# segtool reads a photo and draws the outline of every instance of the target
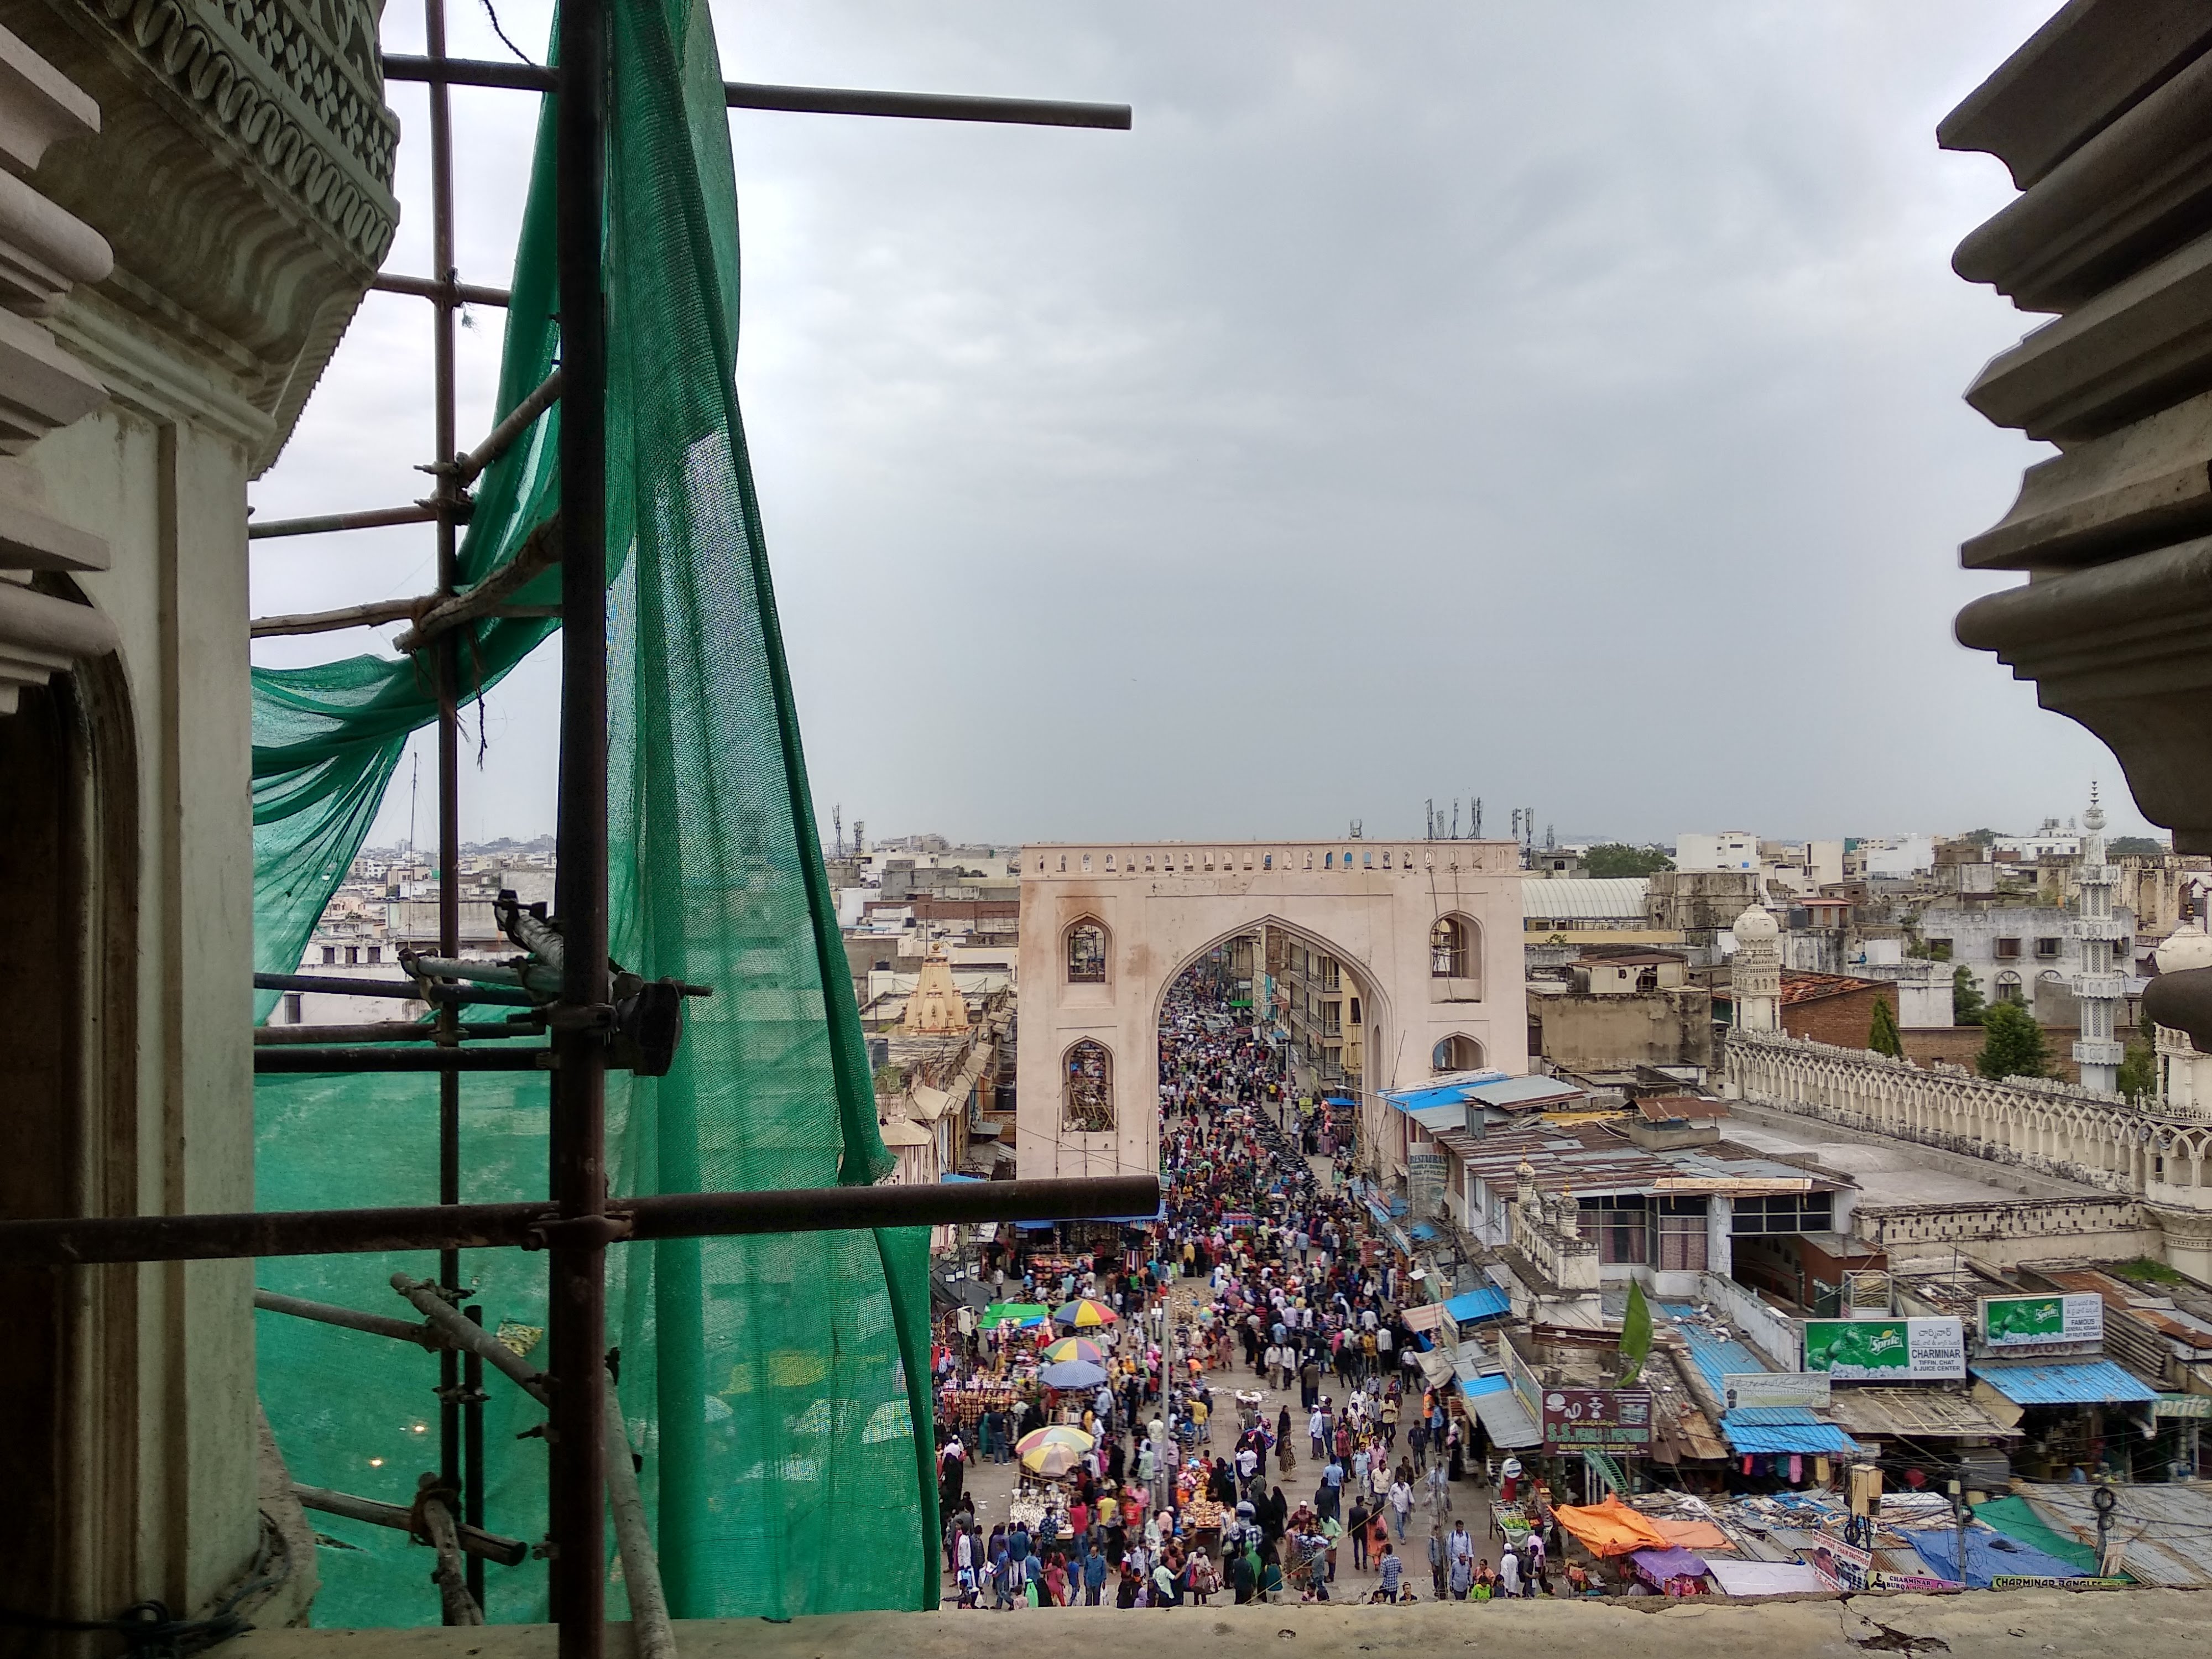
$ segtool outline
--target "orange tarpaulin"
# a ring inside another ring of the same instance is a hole
[[[1664,1549],[1673,1547],[1673,1541],[1649,1519],[1622,1503],[1617,1496],[1609,1495],[1601,1504],[1589,1506],[1555,1506],[1553,1511],[1560,1525],[1595,1556],[1610,1557],[1648,1548]]]
[[[1732,1547],[1729,1540],[1720,1529],[1708,1522],[1695,1521],[1680,1521],[1653,1517],[1651,1522],[1675,1547],[1693,1551],[1726,1550]]]

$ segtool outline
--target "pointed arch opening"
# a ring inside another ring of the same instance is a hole
[[[1102,1044],[1087,1037],[1072,1044],[1063,1057],[1063,1129],[1069,1133],[1111,1133],[1115,1127],[1112,1054]]]

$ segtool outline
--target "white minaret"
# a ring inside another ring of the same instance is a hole
[[[2125,978],[2113,963],[2113,943],[2120,931],[2112,914],[2112,895],[2118,872],[2106,861],[2105,819],[2093,784],[2092,800],[2082,823],[2087,833],[2081,845],[2079,926],[2082,942],[2082,970],[2074,976],[2072,987],[2079,1004],[2080,1038],[2072,1047],[2083,1087],[2111,1093],[2118,1090],[2118,1070],[2124,1057],[2124,1047],[2115,1040],[2116,1014],[2125,996]]]
[[[1773,1032],[1781,1030],[1779,1013],[1781,988],[1778,925],[1770,912],[1755,904],[1739,915],[1731,930],[1738,947],[1732,958],[1731,983],[1736,1029],[1748,1032]]]
[[[2154,1024],[2159,1098],[2170,1114],[2201,1121],[2212,1117],[2212,1055],[2197,1052],[2187,1033]],[[2200,923],[2192,921],[2177,928],[2156,950],[2155,959],[2160,975],[2212,967],[2212,940]]]

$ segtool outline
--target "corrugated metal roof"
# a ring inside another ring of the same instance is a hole
[[[1616,921],[1640,925],[1644,921],[1649,883],[1645,878],[1569,878],[1522,881],[1522,900],[1524,919]]]
[[[1879,1438],[1915,1434],[2018,1438],[2020,1431],[2003,1429],[1966,1395],[1934,1389],[1896,1389],[1852,1385],[1834,1389],[1830,1416],[1850,1431]]]
[[[1730,1338],[1718,1337],[1697,1320],[1695,1308],[1690,1304],[1661,1304],[1689,1347],[1690,1357],[1717,1399],[1726,1399],[1725,1376],[1731,1373],[1744,1374],[1766,1371],[1771,1369],[1764,1358],[1750,1347]]]
[[[2007,1365],[1978,1363],[1969,1366],[1970,1372],[2015,1405],[2112,1404],[2153,1401],[2159,1392],[2109,1359],[2099,1358]]]
[[[1797,1408],[1751,1408],[1727,1413],[1720,1425],[1731,1449],[1739,1454],[1850,1454],[1858,1450],[1857,1443],[1833,1424],[1821,1421],[1812,1412]]]
[[[2124,1571],[2142,1583],[2166,1587],[2212,1586],[2212,1498],[2201,1486],[2185,1484],[2142,1484],[2114,1487],[2119,1504],[2114,1516],[2114,1536],[2125,1542]],[[2039,1516],[2061,1535],[2093,1546],[2097,1537],[2092,1486],[2017,1482],[2014,1490],[2027,1498]]]
[[[1444,1304],[1444,1310],[1455,1322],[1463,1324],[1489,1317],[1496,1317],[1510,1312],[1510,1300],[1506,1292],[1495,1287],[1486,1286],[1455,1297]]]
[[[1479,1395],[1473,1402],[1480,1420],[1494,1445],[1509,1449],[1524,1449],[1541,1444],[1541,1429],[1510,1388]]]
[[[1527,1075],[1476,1085],[1468,1092],[1472,1097],[1486,1104],[1504,1108],[1521,1103],[1542,1100],[1580,1098],[1586,1091],[1577,1086],[1553,1078]]]

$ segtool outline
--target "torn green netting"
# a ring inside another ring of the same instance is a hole
[[[615,953],[629,968],[714,985],[665,1079],[611,1079],[611,1173],[617,1192],[658,1192],[865,1183],[886,1173],[860,1032],[820,856],[732,380],[738,276],[733,184],[718,60],[704,3],[649,0],[614,8],[608,221],[611,787]],[[939,1581],[928,1424],[926,1231],[908,1230],[623,1246],[610,1254],[611,1333],[621,1344],[620,1397],[638,1450],[672,1611],[684,1618],[933,1606]],[[410,665],[363,659],[255,676],[257,962],[289,969],[365,833],[408,733],[434,716],[434,702]],[[264,1403],[296,1480],[402,1503],[436,1459],[435,1360],[376,1337],[263,1315],[259,1372]],[[434,1201],[435,1079],[391,1076],[266,1078],[257,1085],[259,1203],[266,1209]],[[321,1515],[319,1625],[436,1623],[423,1558],[394,1534]],[[465,1200],[538,1196],[545,1191],[545,1085],[473,1073],[463,1082]],[[542,118],[507,339],[500,406],[509,409],[544,378],[555,349],[550,110]],[[498,567],[555,506],[555,422],[486,475],[462,556],[467,582]],[[503,1385],[487,1405],[487,1527],[533,1541],[544,1528],[542,1442],[514,1438],[539,1415]],[[385,1281],[395,1268],[429,1277],[435,1261],[424,1254],[264,1262],[260,1282],[300,1296],[402,1312]],[[527,1348],[545,1323],[539,1258],[486,1250],[463,1258],[487,1319]],[[492,684],[544,635],[542,623],[478,623],[464,648],[465,684]],[[491,1618],[543,1618],[544,1568],[489,1568]]]

